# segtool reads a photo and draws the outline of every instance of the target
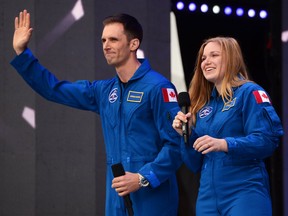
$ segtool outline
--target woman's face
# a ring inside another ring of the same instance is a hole
[[[219,43],[215,42],[209,42],[205,47],[203,51],[201,66],[202,71],[205,78],[210,82],[214,83],[218,91],[219,92],[222,82],[224,75],[224,71],[221,69],[226,67],[222,66],[224,62],[222,62],[223,58],[222,57],[222,51],[220,46]]]

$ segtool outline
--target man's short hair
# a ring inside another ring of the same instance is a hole
[[[120,23],[123,25],[125,34],[126,34],[128,41],[129,41],[135,38],[139,39],[140,43],[142,42],[143,36],[143,30],[141,25],[136,18],[132,16],[127,14],[121,13],[122,14],[118,14],[111,16],[108,17],[103,20],[103,25],[105,26],[112,23]]]

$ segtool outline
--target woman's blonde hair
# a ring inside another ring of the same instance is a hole
[[[211,42],[215,42],[219,44],[221,48],[221,51],[224,75],[221,87],[219,94],[225,102],[231,101],[233,98],[233,92],[232,88],[236,87],[241,85],[249,80],[248,72],[244,61],[241,49],[238,43],[234,38],[228,37],[214,37],[204,41],[199,50],[194,70],[194,74],[189,87],[189,92],[191,103],[190,112],[192,113],[193,123],[194,125],[196,121],[196,114],[205,104],[209,102],[212,91],[214,87],[214,83],[212,83],[205,79],[201,68],[202,56],[206,45]]]

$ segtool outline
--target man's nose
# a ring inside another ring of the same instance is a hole
[[[103,49],[105,49],[105,50],[109,48],[109,44],[108,41],[106,41],[102,43]]]

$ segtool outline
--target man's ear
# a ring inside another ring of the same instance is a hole
[[[130,49],[131,51],[135,51],[139,48],[140,44],[140,43],[139,39],[135,38],[131,40],[130,43]]]

